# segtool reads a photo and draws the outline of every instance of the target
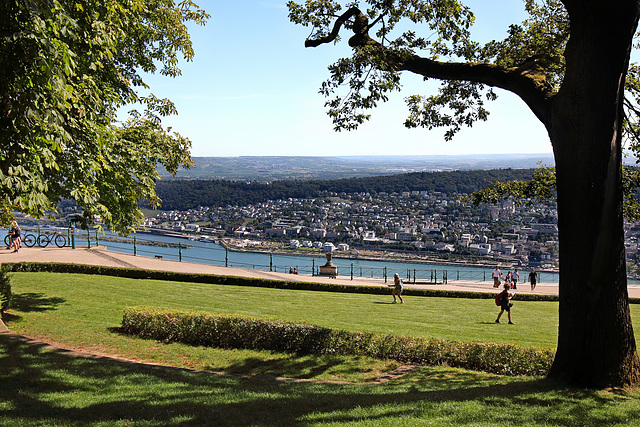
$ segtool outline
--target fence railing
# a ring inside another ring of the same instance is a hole
[[[320,267],[326,261],[319,256],[315,257],[296,255],[262,253],[258,260],[241,260],[243,252],[230,251],[219,245],[202,245],[199,241],[167,242],[142,238],[135,234],[132,238],[124,237],[105,236],[93,231],[89,233],[83,230],[71,228],[65,231],[59,230],[25,229],[22,235],[29,234],[36,236],[36,243],[41,236],[65,236],[65,246],[76,247],[94,247],[102,244],[108,246],[110,250],[137,255],[201,263],[220,266],[286,273],[295,272],[302,275],[320,276]],[[408,262],[402,263],[391,262],[380,265],[384,261],[375,261],[378,265],[365,265],[361,259],[357,264],[346,259],[334,258],[334,262],[338,267],[340,277],[383,279],[386,283],[392,280],[394,273],[398,273],[406,284],[440,284],[452,281],[493,281],[490,269],[459,269],[454,266],[443,268],[435,268],[418,264],[406,268]],[[557,281],[557,277],[539,272],[539,281]],[[524,278],[528,271],[521,271],[521,278]]]

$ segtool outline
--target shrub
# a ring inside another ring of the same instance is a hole
[[[366,356],[381,359],[392,359],[404,363],[431,365],[446,365],[507,375],[546,375],[556,354],[554,349],[492,343],[462,342],[414,337],[376,334],[356,331],[336,330],[319,326],[244,316],[218,315],[201,312],[162,310],[145,307],[125,309],[121,330],[126,333],[167,342],[177,342],[201,346],[268,350],[291,353],[320,355],[324,354]]]
[[[0,268],[0,312],[4,312],[9,308],[11,300],[11,291],[10,278],[8,274],[8,270],[4,263]]]
[[[388,295],[390,291],[388,287],[360,285],[345,285],[330,283],[304,282],[251,278],[208,274],[197,274],[137,269],[128,268],[65,263],[42,263],[23,262],[19,263],[5,263],[9,272],[50,272],[105,275],[138,279],[149,279],[180,282],[205,283],[222,285],[247,286],[293,290],[301,290],[352,293],[384,295]],[[429,297],[493,299],[496,294],[489,292],[478,292],[404,288],[403,295]],[[558,301],[558,295],[518,294],[518,301]],[[629,299],[630,304],[640,302],[638,299]]]

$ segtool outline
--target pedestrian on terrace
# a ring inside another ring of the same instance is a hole
[[[394,275],[394,281],[393,285],[389,285],[389,286],[393,286],[394,288],[392,292],[393,300],[393,304],[397,303],[397,301],[396,297],[399,299],[401,304],[405,303],[404,302],[402,297],[401,294],[403,290],[403,282],[402,280],[396,272]]]

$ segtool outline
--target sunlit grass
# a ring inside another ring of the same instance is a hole
[[[405,304],[392,305],[392,296],[286,290],[130,279],[101,276],[47,273],[18,273],[13,275],[12,284],[18,299],[14,305],[17,313],[23,301],[30,305],[49,304],[55,309],[56,325],[47,325],[46,329],[59,329],[65,335],[76,327],[82,336],[84,330],[98,333],[120,324],[124,307],[146,305],[175,309],[200,310],[215,313],[240,314],[316,324],[329,327],[379,333],[430,337],[467,341],[503,342],[550,347],[555,347],[557,334],[557,303],[515,301],[513,316],[516,326],[496,325],[494,321],[499,311],[492,299],[473,299],[405,297]],[[28,326],[31,331],[46,327],[51,310],[33,311],[17,327]]]
[[[72,347],[174,366],[268,376],[269,377],[234,377],[151,367],[105,359],[83,359],[69,354],[50,352],[7,337],[0,337],[0,425],[149,426],[186,425],[211,425],[222,426],[257,425],[301,426],[318,424],[329,425],[413,426],[418,425],[635,425],[640,416],[640,394],[635,390],[594,391],[571,389],[543,380],[527,377],[506,377],[443,367],[423,367],[381,386],[365,383],[395,368],[397,364],[360,358],[310,357],[238,350],[210,349],[131,338],[114,332],[113,328],[120,325],[124,306],[141,305],[255,315],[366,331],[467,340],[497,341],[554,346],[556,337],[557,304],[516,302],[514,313],[515,326],[493,324],[497,309],[491,300],[466,300],[408,297],[405,305],[391,305],[389,296],[357,295],[231,287],[47,273],[22,273],[12,275],[13,290],[17,298],[6,324],[17,333],[46,338]],[[358,384],[299,383],[273,380],[271,376],[354,382]],[[632,305],[633,321],[639,325],[638,310]]]

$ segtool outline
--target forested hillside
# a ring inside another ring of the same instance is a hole
[[[491,170],[436,172],[423,172],[393,175],[332,180],[304,180],[292,181],[282,180],[269,183],[217,180],[181,180],[159,181],[157,185],[157,193],[162,200],[161,210],[185,210],[199,206],[249,205],[271,200],[291,198],[316,198],[328,192],[339,193],[354,193],[361,192],[375,194],[384,192],[388,193],[408,191],[436,191],[450,194],[455,193],[465,194],[478,190],[495,181],[520,180],[527,180],[531,178],[534,169],[499,169]]]

